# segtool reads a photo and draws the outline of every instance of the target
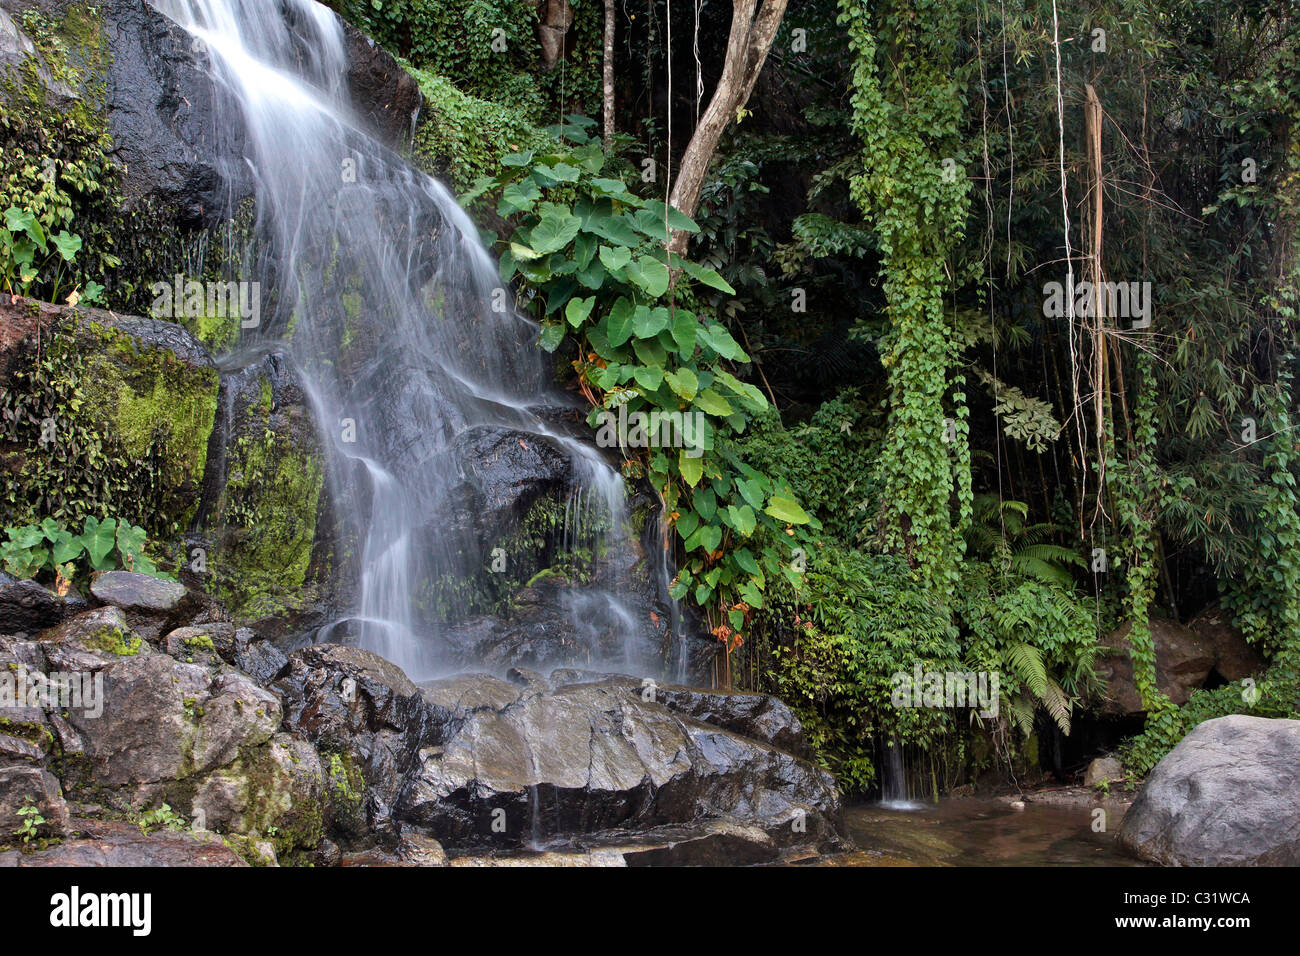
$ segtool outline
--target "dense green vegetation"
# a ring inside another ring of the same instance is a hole
[[[600,138],[602,3],[576,0],[559,59],[547,63],[535,33],[544,7],[522,0],[336,0],[331,5],[403,60],[427,98],[412,158],[448,181],[496,241],[501,281],[535,320],[564,384],[590,401],[593,432],[610,412],[699,416],[698,445],[667,449],[623,442],[624,475],[663,502],[676,577],[671,591],[721,643],[721,680],[780,694],[796,706],[819,753],[851,788],[873,787],[879,748],[892,742],[942,756],[943,786],[964,783],[988,768],[1024,771],[1047,740],[1070,735],[1105,695],[1103,639],[1121,625],[1146,723],[1122,747],[1128,769],[1142,775],[1199,720],[1236,711],[1278,716],[1300,712],[1300,516],[1295,345],[1300,293],[1300,22],[1287,0],[1118,0],[1062,6],[1047,0],[810,0],[789,9],[762,81],[722,142],[699,208],[689,217],[665,204],[673,172],[723,63],[730,7],[655,0],[616,5],[616,135]],[[127,245],[103,130],[84,114],[51,131],[34,106],[4,119],[0,190],[0,286],[44,298],[93,297]],[[23,374],[76,423],[73,453],[95,456],[94,486],[80,487],[78,460],[20,476],[26,523],[6,548],[60,547],[69,532],[37,521],[111,512],[161,534],[185,525],[192,502],[126,493],[150,460],[168,488],[192,488],[203,469],[181,431],[115,429],[111,443],[83,408],[84,360],[58,343]],[[1220,680],[1176,706],[1162,688],[1151,617],[1187,622],[1217,605],[1269,663],[1248,685]],[[918,672],[998,674],[997,706],[899,706],[897,675]],[[271,449],[244,442],[248,487],[270,482],[287,498],[319,495],[321,478],[266,465]],[[6,438],[34,442],[50,408],[0,402]],[[273,565],[284,540],[305,556],[313,523],[276,537],[252,563]],[[235,486],[236,519],[251,528],[266,522]],[[139,310],[138,289],[123,281],[111,305]],[[673,230],[690,234],[684,256],[666,251]],[[34,20],[26,26],[53,48],[60,39]],[[193,415],[210,417],[215,397],[204,391]]]
[[[1124,1],[1059,10],[1050,3],[817,2],[789,11],[765,77],[715,160],[685,260],[662,252],[663,183],[639,175],[645,155],[672,163],[697,116],[694,44],[699,43],[705,94],[716,80],[730,9],[707,10],[696,37],[689,4],[670,8],[680,47],[667,48],[666,3],[617,17],[618,142],[603,154],[576,120],[551,128],[552,146],[496,147],[506,165],[465,197],[484,221],[501,222],[502,275],[542,323],[542,338],[596,408],[692,408],[703,363],[720,400],[703,460],[626,449],[628,478],[650,480],[676,519],[677,594],[698,607],[727,644],[734,683],[778,691],[797,703],[821,752],[855,785],[872,783],[875,748],[889,739],[961,755],[953,784],[1000,758],[1020,768],[1053,725],[1063,734],[1101,699],[1102,636],[1127,623],[1134,682],[1148,713],[1147,730],[1124,749],[1139,775],[1200,719],[1236,710],[1275,715],[1296,711],[1296,594],[1300,594],[1291,377],[1296,293],[1297,23],[1282,3],[1254,2],[1229,10],[1198,0]],[[1257,685],[1208,688],[1178,708],[1160,691],[1150,616],[1188,621],[1217,603],[1274,664]],[[539,124],[566,111],[596,115],[591,95],[533,83],[550,105],[540,113],[518,94],[518,79],[539,77],[538,62],[424,50],[409,14],[385,20],[394,48],[457,87]],[[1002,699],[998,718],[968,721],[963,710],[892,706],[890,677],[920,661],[926,669],[999,673]],[[571,90],[590,91],[593,35],[601,12],[575,3]],[[1096,282],[1100,297],[1056,294],[1070,282]],[[793,510],[777,515],[760,507],[777,490]],[[1106,297],[1108,281],[1133,298]],[[697,262],[721,278],[702,282]],[[765,494],[744,494],[757,475]]]

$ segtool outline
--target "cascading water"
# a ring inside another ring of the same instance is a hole
[[[447,519],[469,464],[462,439],[477,428],[510,429],[552,443],[573,462],[573,546],[583,545],[584,524],[600,523],[604,539],[590,544],[603,549],[629,534],[622,479],[596,451],[543,422],[532,409],[552,403],[534,325],[512,310],[493,308],[499,280],[472,223],[441,184],[417,171],[361,129],[347,100],[344,32],[336,15],[312,0],[151,0],[154,6],[189,32],[209,56],[213,77],[243,121],[237,154],[248,168],[228,170],[231,180],[252,178],[257,202],[259,254],[250,277],[270,286],[261,301],[271,304],[252,336],[252,347],[286,349],[300,373],[328,448],[334,506],[358,543],[359,589],[348,625],[361,642],[421,679],[444,669],[427,622],[415,599],[438,580],[462,580],[478,572],[485,543]],[[576,626],[620,633],[624,648],[604,663],[642,668],[650,665],[631,651],[637,623],[616,592],[597,588],[568,596]]]

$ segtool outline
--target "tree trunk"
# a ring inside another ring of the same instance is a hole
[[[607,147],[612,147],[615,130],[614,63],[615,33],[615,0],[604,0],[604,40],[603,63],[603,138]]]
[[[763,0],[759,10],[760,0],[733,0],[733,15],[723,72],[713,96],[684,153],[670,197],[670,204],[689,216],[695,216],[707,174],[722,134],[747,102],[761,72],[787,7],[788,0]],[[687,233],[675,232],[668,247],[681,254],[686,245]]]

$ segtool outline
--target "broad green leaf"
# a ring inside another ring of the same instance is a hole
[[[570,326],[577,328],[583,324],[589,317],[595,304],[595,296],[570,299],[565,310],[565,317]]]
[[[692,369],[684,367],[674,371],[665,372],[665,379],[672,391],[685,401],[690,402],[695,398],[698,388],[697,377]]]
[[[753,532],[756,526],[756,517],[752,508],[747,505],[737,506],[729,505],[726,512],[729,524],[744,537],[749,537]]]
[[[713,269],[693,263],[688,260],[682,260],[682,267],[690,277],[701,283],[730,295],[735,295],[737,291]]]
[[[731,360],[745,362],[749,361],[749,357],[724,327],[717,323],[711,323],[707,327],[699,329],[699,337],[702,345],[712,348],[720,357]]]
[[[50,238],[57,249],[62,259],[69,262],[73,260],[82,247],[82,239],[78,236],[70,234],[64,230]]]
[[[568,245],[577,236],[581,226],[581,220],[571,214],[560,216],[549,211],[533,227],[530,234],[530,243],[533,249],[541,255],[556,252]]]
[[[512,241],[509,245],[509,251],[514,259],[522,261],[533,261],[541,258],[542,254],[527,246],[517,242]]]
[[[634,377],[638,384],[650,392],[657,390],[662,383],[664,375],[662,368],[654,366],[638,366],[634,372]]]
[[[689,311],[679,310],[674,315],[671,327],[671,335],[679,350],[680,355],[685,359],[690,359],[695,349],[697,331],[699,327],[695,315]]]
[[[650,308],[642,306],[637,309],[634,319],[633,332],[639,339],[647,339],[655,337],[669,325],[669,312],[667,308],[663,307]]]
[[[807,524],[811,519],[798,503],[787,498],[774,496],[768,502],[765,512],[778,520],[791,524]]]
[[[694,399],[694,404],[706,413],[719,417],[725,417],[733,414],[733,409],[726,399],[711,389],[704,389],[697,394]]]
[[[109,557],[115,545],[116,529],[116,519],[106,518],[102,522],[90,515],[85,520],[82,541],[91,559],[92,569],[97,570],[105,570],[116,566],[116,562],[112,561]]]
[[[640,256],[627,266],[626,273],[629,279],[653,299],[661,296],[667,291],[669,284],[669,270],[665,264],[648,256]]]
[[[608,342],[611,346],[617,347],[626,343],[631,336],[635,308],[631,300],[626,297],[620,297],[610,311],[607,321],[607,329],[606,333]]]
[[[625,268],[631,260],[632,256],[631,250],[625,247],[613,247],[606,245],[601,245],[598,250],[601,261],[609,272],[616,273]]]
[[[716,551],[721,542],[723,532],[720,527],[705,524],[700,526],[684,543],[684,550],[688,552],[701,547],[707,554]]]
[[[549,323],[542,326],[539,343],[543,349],[549,353],[554,352],[562,342],[565,336],[565,327],[558,323]]]
[[[646,202],[645,208],[653,212],[661,219],[666,218],[669,226],[675,231],[684,231],[690,233],[696,233],[700,231],[699,226],[689,217],[675,207],[667,206],[662,200],[651,200]]]
[[[59,534],[53,545],[51,551],[53,562],[57,565],[65,564],[73,560],[81,554],[84,549],[84,545],[82,539],[63,529]]]
[[[679,534],[684,540],[690,537],[700,525],[700,518],[695,512],[687,511],[679,516],[675,524],[675,526]]]
[[[684,448],[679,455],[679,469],[683,478],[691,487],[695,487],[701,479],[703,471],[703,458],[689,456]]]

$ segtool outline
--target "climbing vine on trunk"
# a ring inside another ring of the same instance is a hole
[[[886,548],[904,555],[927,583],[952,585],[962,538],[952,519],[952,500],[956,489],[962,522],[970,515],[968,430],[965,412],[946,414],[944,405],[959,350],[943,308],[943,291],[953,279],[946,271],[948,257],[962,237],[969,207],[969,182],[964,173],[959,138],[965,99],[953,51],[957,48],[964,4],[945,0],[879,4],[873,13],[859,0],[839,0],[839,23],[847,28],[853,57],[851,126],[863,144],[861,171],[852,179],[851,194],[877,232],[882,255],[883,287],[888,306],[889,330],[882,344],[882,361],[888,373],[891,417],[879,464],[882,490],[881,531]],[[953,473],[959,469],[967,474],[957,482]]]

